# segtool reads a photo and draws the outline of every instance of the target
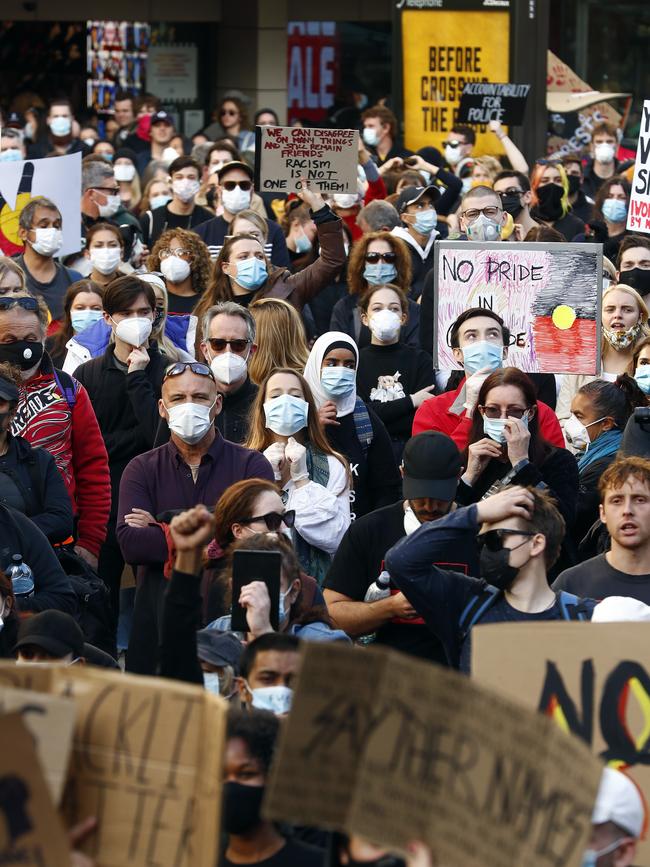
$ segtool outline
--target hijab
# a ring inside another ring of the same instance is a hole
[[[358,369],[359,354],[357,345],[349,335],[338,331],[330,331],[320,336],[313,345],[304,370],[304,376],[311,389],[318,409],[327,401],[333,401],[337,407],[337,417],[346,416],[354,411],[357,398],[356,386],[350,394],[338,398],[332,397],[325,391],[321,383],[321,370],[324,357],[335,344],[337,348],[345,347],[350,349],[354,354],[356,362],[354,367]]]

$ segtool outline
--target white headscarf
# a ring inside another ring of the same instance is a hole
[[[304,370],[304,376],[310,387],[318,408],[328,401],[334,401],[337,407],[337,417],[346,416],[353,411],[357,400],[356,385],[352,392],[344,397],[334,398],[326,393],[321,384],[321,369],[323,360],[329,348],[335,343],[345,343],[355,355],[357,369],[359,358],[358,347],[350,336],[342,332],[331,331],[322,335],[317,339],[312,348]]]

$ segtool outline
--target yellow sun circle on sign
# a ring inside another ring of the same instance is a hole
[[[552,311],[552,320],[554,325],[561,330],[567,330],[571,328],[576,318],[576,312],[570,305],[559,305]]]

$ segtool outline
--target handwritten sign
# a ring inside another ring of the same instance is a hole
[[[4,817],[0,824],[0,862],[5,865],[19,864],[23,867],[69,867],[71,862],[66,836],[50,796],[37,756],[33,738],[24,720],[18,712],[0,716],[0,741],[3,745],[0,755],[0,811]]]
[[[483,625],[472,630],[472,673],[476,682],[493,689],[502,696],[539,711],[555,722],[559,728],[582,739],[597,756],[611,767],[624,771],[639,788],[646,806],[645,828],[649,827],[648,805],[650,801],[650,773],[648,732],[650,728],[650,665],[648,661],[648,626],[644,623],[548,623]],[[646,840],[637,851],[634,864],[650,865],[650,844]],[[504,654],[506,648],[517,647],[517,652]]]
[[[530,90],[530,85],[507,84],[498,84],[486,82],[467,82],[464,87],[461,98],[457,119],[458,123],[481,124],[487,124],[494,119],[505,125],[522,125],[527,98]]]
[[[314,643],[305,645],[300,676],[291,713],[283,729],[264,804],[266,817],[356,833],[393,850],[404,851],[409,841],[419,839],[431,845],[438,862],[453,867],[525,867],[578,867],[590,828],[590,818],[602,767],[582,743],[557,731],[549,720],[499,697],[457,673],[384,649],[363,650]]]
[[[256,130],[256,174],[255,185],[258,192],[282,191],[287,193],[302,190],[305,179],[309,181],[312,189],[331,194],[336,193],[357,192],[358,131],[342,129],[322,129],[258,126]]]
[[[639,232],[650,233],[650,100],[645,100],[643,106],[632,188],[627,223],[627,229]]]
[[[450,345],[451,327],[458,316],[469,307],[481,307],[500,315],[511,332],[507,363],[527,372],[598,374],[600,362],[600,318],[602,287],[602,248],[597,244],[487,243],[452,241],[435,244],[434,272],[437,286],[434,304],[434,364],[443,369],[458,367]]]

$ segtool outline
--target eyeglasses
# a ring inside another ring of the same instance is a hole
[[[490,551],[495,552],[503,549],[503,541],[509,536],[517,536],[532,537],[537,535],[533,532],[520,531],[515,529],[500,528],[498,529],[490,530],[478,535],[477,539],[479,546],[484,546]]]
[[[376,252],[368,252],[365,256],[365,261],[372,264],[379,262],[380,260],[388,264],[391,264],[395,262],[397,257],[395,252],[386,252],[382,253]]]
[[[220,115],[222,116],[226,115],[235,116],[239,114],[240,113],[236,110],[228,109],[223,109],[220,111]]]
[[[242,519],[236,522],[245,525],[250,525],[250,524],[264,521],[269,532],[278,532],[283,522],[287,528],[293,528],[295,521],[295,510],[288,510],[283,513],[271,512],[261,516],[257,516],[246,519]]]
[[[163,380],[164,381],[168,378],[180,375],[184,373],[188,368],[197,375],[209,377],[213,382],[217,382],[209,366],[200,362],[187,362],[179,361],[171,365],[166,369]]]
[[[118,194],[120,191],[119,185],[114,187],[93,187],[92,189],[96,190],[109,195],[113,195]]]
[[[464,141],[456,140],[450,140],[443,142],[443,146],[446,147],[451,147],[453,148],[464,145],[465,143]]]
[[[253,185],[251,181],[243,180],[245,181],[225,181],[222,185],[224,189],[228,191],[232,191],[239,187],[243,191],[247,191],[251,190]]]
[[[469,220],[473,220],[478,218],[482,214],[489,218],[495,218],[502,212],[500,208],[493,206],[488,206],[488,207],[477,209],[469,209],[460,215]]]
[[[498,419],[504,417],[511,417],[519,419],[523,418],[525,414],[529,412],[528,408],[523,409],[519,407],[508,407],[504,416],[500,407],[492,406],[479,406],[481,413],[489,419]]]
[[[176,256],[188,261],[192,256],[192,251],[187,249],[183,249],[181,248],[173,250],[169,248],[164,248],[159,251],[159,258],[163,260],[171,256]]]
[[[38,302],[36,298],[30,297],[0,296],[0,311],[5,311],[10,309],[15,306],[18,306],[27,311],[34,312],[38,310]]]
[[[237,339],[229,340],[218,338],[208,338],[207,341],[213,351],[218,352],[222,352],[229,346],[234,353],[242,353],[251,342],[249,339]]]

